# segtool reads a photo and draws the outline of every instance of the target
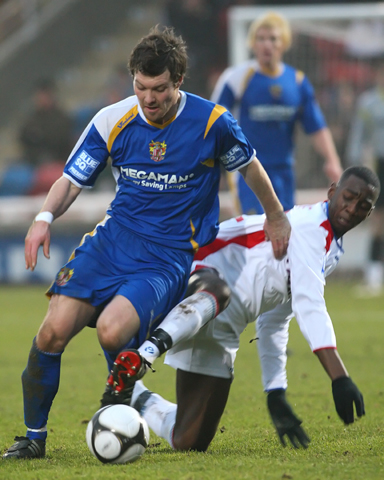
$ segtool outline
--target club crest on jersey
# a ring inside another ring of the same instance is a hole
[[[67,267],[63,267],[59,272],[57,275],[56,280],[56,284],[59,286],[63,286],[68,283],[68,281],[72,278],[74,271],[74,269],[70,269]]]
[[[166,152],[167,145],[163,142],[157,142],[151,141],[150,145],[149,143],[150,157],[151,159],[156,162],[163,160]]]
[[[275,98],[280,98],[282,93],[282,88],[280,85],[274,84],[276,85],[271,85],[269,89],[270,91],[271,96]]]

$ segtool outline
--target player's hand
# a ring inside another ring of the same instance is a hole
[[[350,377],[345,376],[336,379],[332,381],[332,390],[336,411],[345,424],[349,424],[354,422],[354,404],[356,409],[356,413],[358,417],[365,415],[365,410],[363,397],[361,393]]]
[[[338,182],[343,172],[343,170],[340,164],[341,163],[331,162],[326,162],[323,169],[325,174],[330,181],[336,183]]]
[[[307,448],[310,440],[303,428],[300,426],[302,422],[295,415],[290,405],[285,398],[285,389],[276,389],[268,393],[267,399],[267,403],[270,415],[276,429],[281,442],[284,447],[286,447],[285,434],[294,448],[299,448],[300,444],[303,448]]]
[[[49,251],[50,247],[50,224],[44,221],[39,221],[37,222],[33,222],[31,226],[28,231],[27,235],[25,239],[25,261],[26,269],[31,269],[32,272],[36,266],[37,260],[38,250],[41,245],[43,246],[43,252],[45,257],[49,259],[50,257]]]
[[[286,254],[288,246],[289,239],[291,231],[291,227],[287,217],[284,212],[281,211],[275,216],[267,218],[264,224],[264,230],[267,241],[271,241],[275,258],[279,260],[283,258]]]

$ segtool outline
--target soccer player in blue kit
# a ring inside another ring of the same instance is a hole
[[[212,94],[212,101],[224,106],[235,114],[243,131],[257,152],[258,158],[264,167],[285,210],[291,209],[295,204],[294,141],[295,126],[299,123],[310,137],[317,152],[325,158],[324,171],[331,182],[337,182],[342,172],[339,158],[334,143],[319,106],[315,99],[313,88],[308,79],[302,72],[282,62],[283,53],[291,46],[291,29],[286,19],[275,12],[270,12],[252,22],[248,34],[248,45],[254,54],[255,58],[225,70],[219,79]],[[263,213],[262,206],[252,193],[241,176],[237,177],[236,188],[242,213]]]
[[[286,251],[290,233],[290,225],[268,177],[255,155],[255,151],[229,112],[223,107],[180,90],[187,66],[186,46],[182,39],[166,28],[162,31],[154,29],[136,45],[130,56],[129,68],[133,78],[135,95],[102,109],[87,126],[70,155],[61,178],[53,185],[40,212],[31,226],[25,239],[25,254],[26,268],[35,269],[38,249],[42,244],[44,256],[49,257],[50,223],[64,213],[75,200],[83,188],[91,188],[110,157],[117,185],[116,194],[104,218],[91,233],[85,235],[68,262],[58,273],[48,292],[50,300],[47,314],[33,342],[26,368],[22,375],[26,436],[18,437],[2,458],[40,458],[45,456],[48,415],[59,386],[61,356],[68,342],[87,325],[96,324],[98,338],[112,371],[101,404],[129,402],[133,385],[127,390],[125,382],[130,375],[140,378],[146,369],[145,360],[135,351],[150,334],[155,346],[168,340],[167,331],[155,329],[168,312],[182,299],[186,289],[194,252],[214,239],[218,231],[220,165],[228,171],[239,170],[262,203],[266,213],[265,231],[272,244],[276,258],[282,258]]]

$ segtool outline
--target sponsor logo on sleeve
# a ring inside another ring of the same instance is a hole
[[[245,154],[243,150],[239,145],[234,145],[228,152],[221,156],[220,155],[220,160],[225,167],[229,171],[234,169],[240,165],[247,162],[249,158]]]
[[[100,162],[91,157],[84,149],[81,152],[73,162],[68,171],[75,177],[83,181],[88,180],[95,171],[100,164]]]

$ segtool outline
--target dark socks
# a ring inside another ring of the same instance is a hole
[[[59,387],[61,358],[62,353],[50,353],[39,350],[36,345],[36,339],[34,339],[30,352],[27,365],[22,374],[22,380],[24,403],[24,415],[25,423],[28,429],[27,436],[32,439],[38,439],[45,440],[47,436],[46,426],[50,409]]]

